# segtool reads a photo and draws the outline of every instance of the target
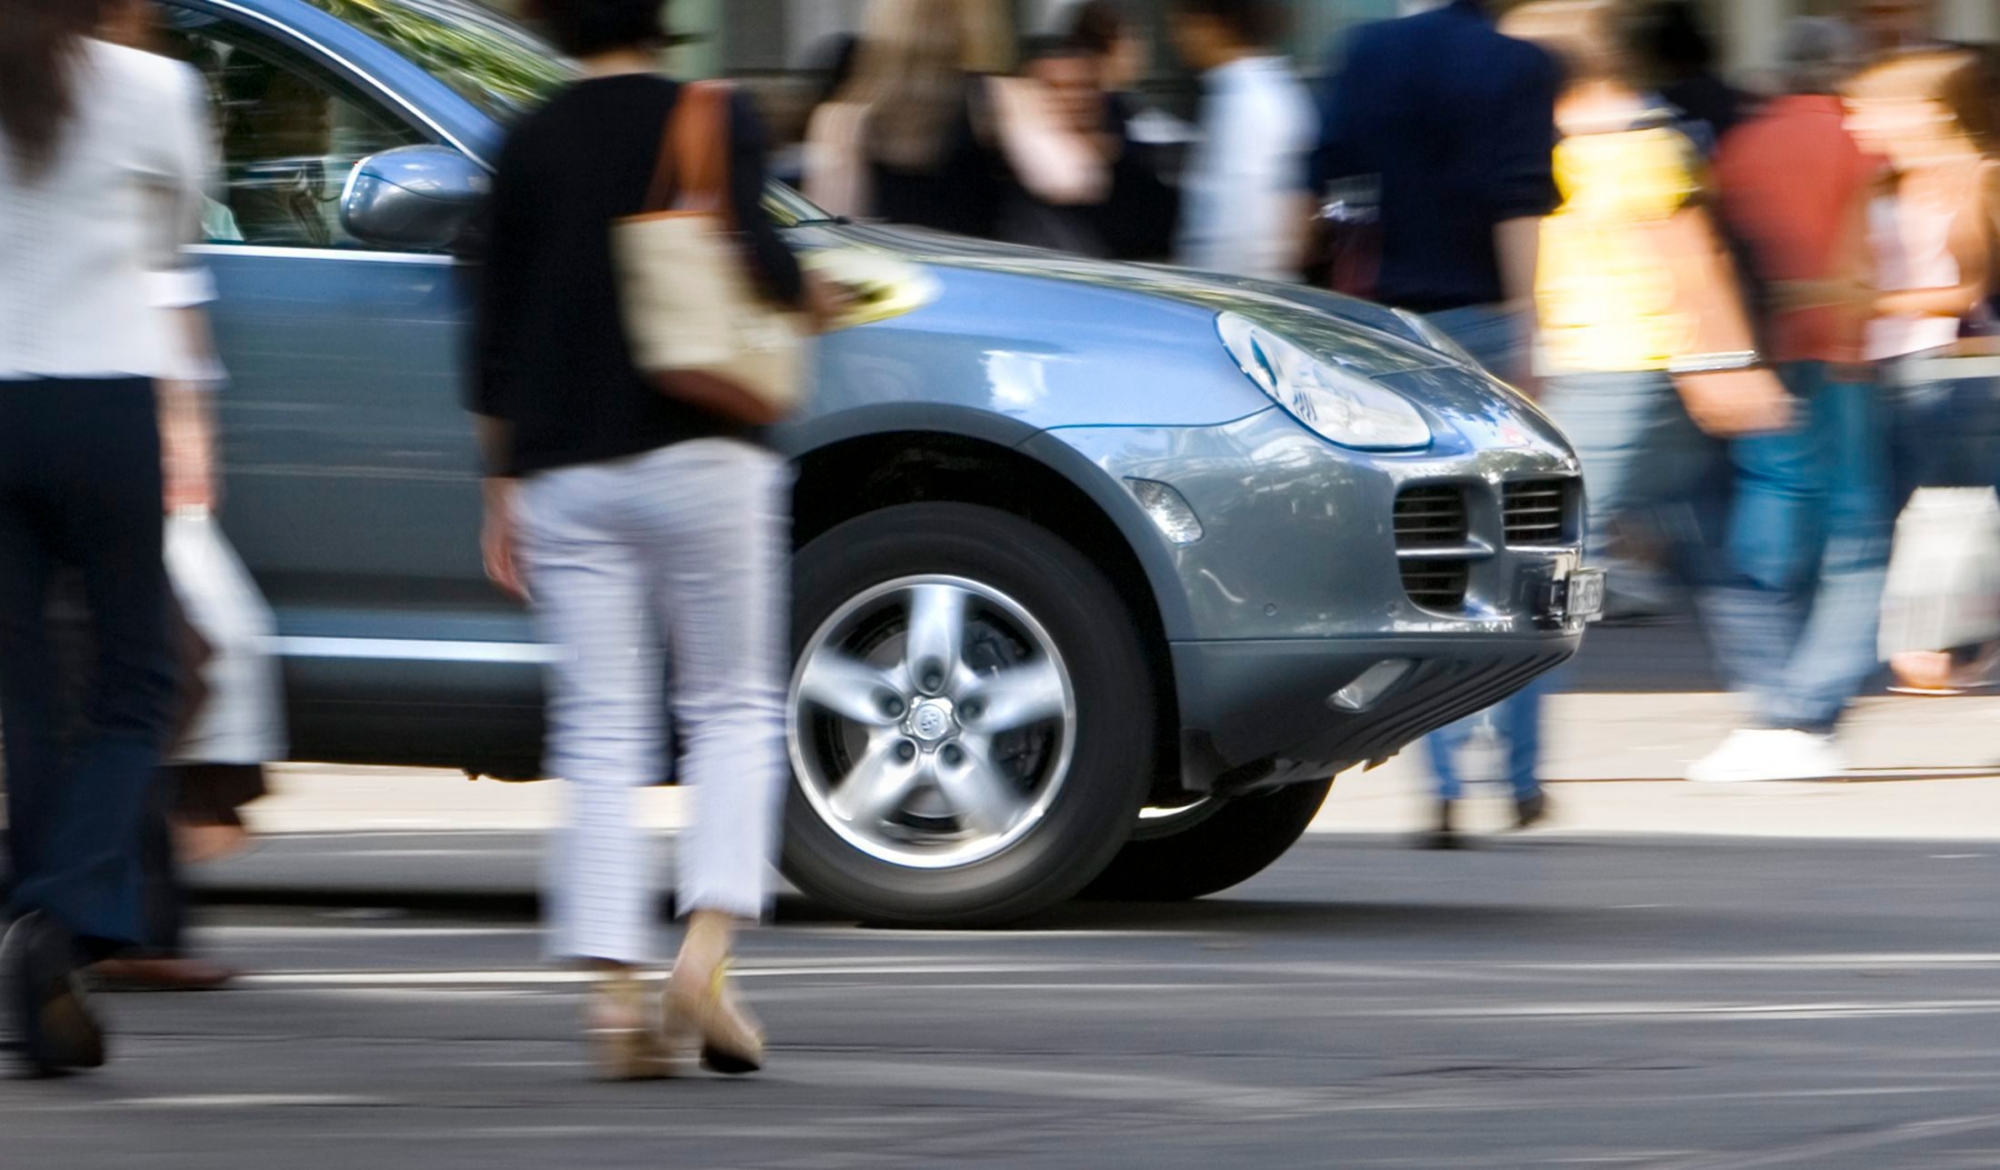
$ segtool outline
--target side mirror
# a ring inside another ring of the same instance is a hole
[[[491,181],[488,173],[454,149],[434,144],[395,148],[362,159],[351,171],[341,198],[341,222],[349,234],[366,244],[403,249],[440,249],[450,247],[464,234],[475,212],[490,192]]]

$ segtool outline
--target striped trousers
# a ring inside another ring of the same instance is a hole
[[[549,772],[566,780],[564,822],[550,852],[546,880],[551,955],[638,964],[650,962],[656,888],[648,838],[636,815],[635,790],[663,779],[669,710],[678,733],[680,781],[695,790],[695,820],[678,841],[678,911],[716,910],[751,919],[762,914],[788,765],[784,715],[790,468],[774,453],[734,440],[696,440],[619,460],[555,470],[530,477],[519,494],[520,551],[541,635],[558,652],[548,680]]]

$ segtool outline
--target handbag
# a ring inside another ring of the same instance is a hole
[[[215,520],[203,509],[180,509],[166,520],[165,558],[173,590],[191,626],[212,652],[199,669],[207,700],[170,754],[170,763],[256,765],[284,758],[287,750],[282,678],[271,648],[275,633],[275,616]]]
[[[1879,649],[1884,660],[1901,653],[1949,651],[2000,639],[2000,500],[1990,488],[1926,488],[1918,490],[1896,524],[1894,548],[1884,595]]]
[[[612,242],[623,321],[636,364],[662,394],[722,418],[756,427],[781,421],[803,405],[806,332],[802,315],[763,298],[752,279],[731,211],[729,165],[731,87],[724,83],[706,82],[686,85],[667,123],[644,210],[613,221]]]

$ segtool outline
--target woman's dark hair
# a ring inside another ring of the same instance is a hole
[[[555,44],[564,53],[578,58],[620,49],[659,47],[671,41],[662,22],[661,0],[529,0],[529,16],[540,21]]]
[[[74,111],[76,78],[72,69],[83,39],[97,27],[102,13],[102,0],[7,0],[9,12],[0,21],[0,127],[20,169],[31,177],[41,172],[52,160],[63,124]]]
[[[1635,46],[1646,65],[1666,80],[1679,80],[1714,71],[1717,63],[1716,48],[1695,5],[1687,0],[1661,0],[1638,9],[1632,24]]]
[[[1103,57],[1111,54],[1128,33],[1130,25],[1125,13],[1116,0],[1086,0],[1072,9],[1068,22],[1067,39],[1095,56]]]
[[[1285,15],[1272,0],[1173,0],[1172,8],[1180,13],[1207,17],[1216,20],[1229,30],[1240,45],[1262,47],[1274,45],[1283,37],[1286,27]]]

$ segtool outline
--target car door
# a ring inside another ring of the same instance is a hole
[[[461,358],[469,314],[450,255],[369,247],[346,233],[338,211],[343,183],[358,160],[385,149],[436,141],[434,134],[371,89],[267,25],[169,6],[166,38],[206,76],[214,101],[223,175],[205,218],[201,254],[218,283],[212,321],[230,380],[220,406],[225,526],[277,612],[294,724],[295,756],[474,764],[468,752],[533,755],[536,650],[521,613],[487,585],[480,564],[478,469],[469,421],[461,405]]]

